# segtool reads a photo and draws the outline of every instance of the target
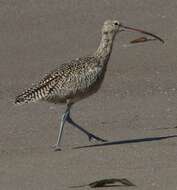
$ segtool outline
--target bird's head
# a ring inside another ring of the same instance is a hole
[[[147,32],[143,30],[132,27],[127,26],[121,23],[117,20],[106,20],[103,25],[102,30],[102,34],[103,34],[107,35],[106,34],[115,36],[115,34],[123,31],[133,31],[145,34],[151,36],[160,41],[163,43],[164,43],[164,40],[162,39],[158,36],[149,32]]]
[[[118,32],[120,27],[120,22],[116,20],[106,20],[103,25],[102,29],[102,33],[105,34],[110,34],[110,33],[114,34]]]

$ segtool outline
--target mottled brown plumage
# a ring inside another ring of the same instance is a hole
[[[100,72],[102,67],[100,67],[98,58],[92,56],[83,57],[78,59],[73,60],[69,63],[62,64],[61,66],[48,74],[36,85],[32,88],[28,89],[23,93],[16,98],[16,103],[26,103],[33,102],[39,100],[43,100],[52,102],[57,103],[68,102],[73,103],[78,100],[89,95],[87,94],[95,91],[96,89],[96,84],[102,78],[103,72]]]
[[[113,42],[117,33],[121,31],[124,26],[115,20],[106,20],[102,28],[102,35],[100,44],[96,52],[88,56],[82,57],[63,64],[58,68],[52,71],[48,74],[38,83],[33,87],[28,89],[20,95],[16,97],[15,103],[19,104],[26,103],[34,102],[40,100],[52,102],[57,103],[67,103],[67,108],[65,112],[62,117],[58,138],[57,142],[55,146],[55,150],[58,150],[61,139],[63,129],[65,121],[67,121],[75,127],[80,130],[88,136],[91,141],[92,138],[101,141],[106,141],[90,133],[78,125],[71,119],[70,114],[70,109],[73,104],[78,101],[96,92],[100,88],[102,81],[103,81],[110,55],[112,51]]]

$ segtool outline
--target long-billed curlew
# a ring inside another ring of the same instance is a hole
[[[66,110],[62,116],[60,127],[58,135],[57,143],[53,146],[55,150],[60,150],[60,144],[64,125],[66,121],[72,125],[80,130],[88,136],[89,140],[93,139],[104,142],[105,140],[87,131],[78,125],[71,119],[70,114],[70,110],[73,104],[78,101],[89,96],[97,91],[100,87],[103,81],[107,68],[107,64],[109,60],[112,50],[113,44],[116,34],[127,29],[128,30],[132,30],[140,32],[154,37],[162,42],[164,41],[157,36],[153,34],[137,29],[131,27],[125,26],[116,20],[106,20],[102,28],[102,35],[100,44],[97,50],[92,54],[84,57],[78,58],[67,63],[62,64],[60,67],[54,70],[48,74],[37,84],[31,88],[28,89],[20,95],[16,97],[15,103],[19,104],[23,103],[27,103],[34,102],[39,100],[43,100],[55,103],[65,103],[67,106]]]

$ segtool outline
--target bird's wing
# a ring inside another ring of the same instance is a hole
[[[75,93],[79,88],[81,86],[80,82],[84,81],[87,76],[86,72],[87,72],[89,65],[94,64],[96,60],[95,59],[94,57],[85,57],[77,59],[76,59],[68,63],[63,64],[58,68],[54,70],[49,73],[33,87],[26,90],[23,93],[16,97],[15,103],[27,103],[36,101],[40,99],[44,99],[53,96],[58,96],[65,97]]]
[[[94,80],[96,75],[94,67],[97,62],[97,58],[89,56],[91,57],[82,57],[78,59],[76,59],[72,61],[68,64],[64,64],[58,69],[58,73],[56,70],[52,75],[52,80],[55,80],[55,86],[54,84],[50,91],[49,98],[52,96],[59,95],[62,97],[68,97],[75,96],[75,94],[79,91],[83,91],[91,85],[92,81],[90,80]],[[50,73],[49,75],[45,77],[42,83],[46,83],[46,81],[51,80]]]
[[[27,89],[19,95],[16,97],[15,102],[17,104],[27,103],[34,102],[40,99],[42,99],[48,96],[53,90],[55,85],[64,78],[64,74],[63,73],[65,67],[66,69],[67,65],[68,64],[63,64],[58,68],[45,75],[43,79],[40,80],[37,84],[32,87]]]

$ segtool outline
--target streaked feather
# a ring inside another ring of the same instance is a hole
[[[102,67],[99,66],[98,61],[94,56],[86,56],[88,57],[84,57],[77,59],[73,60],[69,63],[62,64],[60,67],[52,71],[43,78],[38,84],[33,87],[26,90],[23,93],[16,97],[15,103],[19,103],[18,104],[34,102],[41,99],[50,101],[55,102],[56,99],[61,102],[65,99],[71,99],[78,95],[78,98],[84,96],[84,92],[91,90],[92,86],[97,80],[99,76],[99,72],[101,71]]]

